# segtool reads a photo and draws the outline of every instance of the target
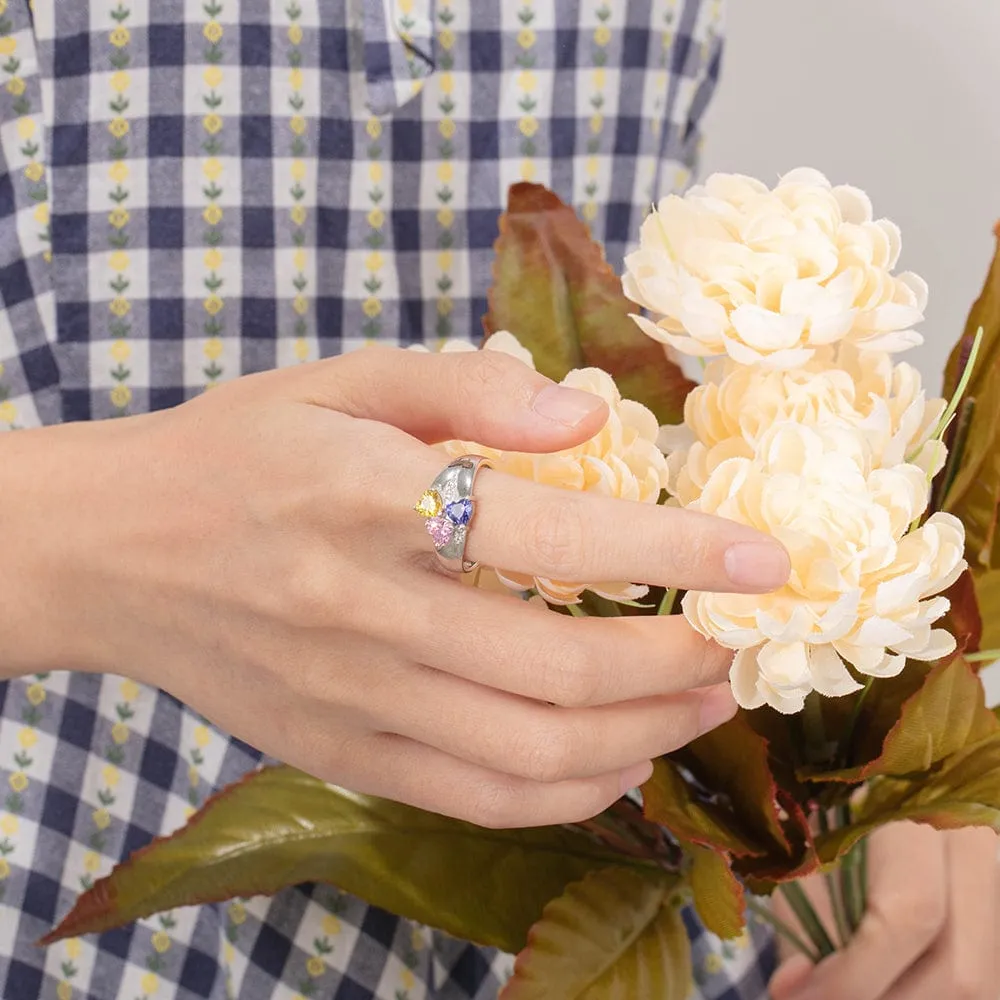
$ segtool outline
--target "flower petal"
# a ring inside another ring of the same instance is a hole
[[[809,665],[813,685],[816,691],[827,697],[841,697],[856,692],[863,687],[853,678],[841,658],[831,645],[809,645]]]

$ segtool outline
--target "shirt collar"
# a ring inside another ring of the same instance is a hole
[[[380,116],[388,114],[407,103],[419,93],[425,79],[434,71],[434,36],[433,32],[435,0],[363,0],[364,57],[369,109],[374,115]]]

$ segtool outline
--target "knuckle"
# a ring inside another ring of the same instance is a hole
[[[947,904],[942,893],[922,892],[917,886],[917,891],[901,891],[885,902],[885,909],[889,918],[888,923],[893,927],[900,938],[924,948],[936,940],[944,929],[947,919]]]
[[[670,570],[678,581],[703,579],[710,568],[711,556],[708,545],[703,535],[692,526],[682,527],[678,525],[672,533],[667,546]]]
[[[546,699],[563,708],[585,708],[602,703],[605,686],[600,659],[587,643],[568,643],[546,653],[542,670],[544,691]]]
[[[565,815],[559,820],[563,823],[576,823],[585,822],[597,816],[612,806],[620,796],[617,789],[610,790],[597,783],[591,783],[573,805],[571,809],[568,805]]]
[[[326,566],[319,559],[303,559],[296,562],[288,571],[282,585],[277,591],[278,616],[285,624],[297,629],[311,630],[331,627],[338,617],[333,596],[335,589]]]
[[[480,402],[484,395],[491,396],[499,394],[520,396],[516,386],[524,382],[525,367],[513,357],[497,351],[480,351],[456,354],[448,356],[458,368],[460,392]]]
[[[470,822],[487,829],[504,829],[521,824],[517,812],[517,796],[508,782],[488,780],[480,783],[471,791],[466,801],[466,814],[463,818]]]
[[[515,765],[524,778],[543,784],[553,784],[568,779],[579,762],[580,742],[574,729],[566,723],[551,721],[529,732],[515,754]]]
[[[532,520],[528,527],[528,539],[538,567],[536,575],[548,578],[561,579],[571,582],[582,582],[587,561],[585,548],[588,536],[582,504],[577,498],[554,496],[538,502],[532,515]]]

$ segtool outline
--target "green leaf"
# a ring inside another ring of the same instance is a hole
[[[991,650],[1000,648],[1000,569],[983,573],[976,577],[974,583],[979,609],[982,618],[983,632],[976,649]]]
[[[270,895],[287,886],[310,881],[327,882],[390,911],[469,940],[517,952],[546,903],[592,870],[625,861],[584,834],[561,827],[500,831],[488,830],[406,806],[337,789],[286,766],[258,771],[211,799],[183,830],[140,851],[85,893],[46,942],[120,926],[152,914],[181,906],[255,895]]]
[[[842,856],[861,839],[883,825],[896,822],[909,821],[927,824],[939,829],[954,829],[970,826],[986,826],[1000,830],[1000,735],[996,734],[949,757],[937,770],[916,779],[886,777],[875,780],[859,809],[853,825],[820,837],[817,843],[817,851],[823,863],[830,863]]]
[[[862,767],[880,757],[888,735],[898,721],[904,704],[919,692],[932,668],[928,663],[908,660],[902,672],[895,677],[874,679],[867,694],[863,691],[848,697],[822,700],[826,731],[838,735],[841,741],[837,758],[820,767],[799,760],[797,773],[800,779],[821,780],[817,775],[834,770]],[[828,785],[824,795],[837,797],[841,791]],[[806,785],[810,795],[816,795],[815,785]],[[828,805],[836,805],[836,801],[829,801]]]
[[[968,395],[976,396],[989,379],[988,373],[996,361],[1000,361],[1000,222],[993,228],[998,244],[998,249],[991,264],[981,295],[973,306],[961,338],[951,352],[946,366],[943,389],[943,398],[950,399],[959,385],[969,353],[979,328],[984,330],[985,336],[980,352],[979,361],[970,381]]]
[[[487,334],[508,329],[532,354],[539,371],[558,382],[573,368],[598,367],[613,375],[623,396],[643,403],[655,413],[661,424],[682,422],[684,401],[695,384],[686,379],[678,366],[669,360],[663,348],[642,333],[629,315],[637,310],[624,295],[620,280],[605,259],[602,249],[573,210],[545,187],[520,182],[510,189],[508,209],[500,221],[489,310],[484,322]]]
[[[962,519],[966,530],[966,556],[974,571],[1000,568],[1000,539],[997,534],[998,506],[1000,502],[1000,364],[989,369],[991,377],[975,400],[975,406],[963,453],[955,478],[944,499],[943,509]]]
[[[944,499],[943,508],[959,517],[966,526],[967,556],[973,569],[1000,569],[1000,536],[997,531],[998,513],[1000,506],[1000,251],[995,256],[982,293],[972,309],[963,335],[950,356],[945,375],[945,394],[950,397],[958,385],[978,329],[983,328],[984,336],[977,363],[966,392],[966,398],[976,401],[974,407],[957,473]],[[1000,225],[996,231],[1000,240]]]
[[[928,675],[922,687],[903,704],[898,719],[887,735],[880,755],[863,766],[821,774],[810,774],[811,780],[860,783],[876,776],[921,776],[941,761],[987,738],[1000,734],[1000,726],[986,706],[983,686],[975,672],[959,655],[935,666]]]
[[[723,939],[735,938],[741,935],[745,926],[746,899],[743,887],[734,874],[728,857],[708,848],[692,847],[688,850],[692,860],[690,881],[695,907],[702,922],[708,930]]]
[[[531,929],[527,947],[518,955],[513,976],[501,995],[502,1000],[634,1000],[639,997],[660,1000],[686,1000],[692,983],[690,945],[681,917],[669,900],[678,882],[664,873],[641,874],[621,867],[591,873],[546,907],[541,920]]]

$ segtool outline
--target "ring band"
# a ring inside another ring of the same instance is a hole
[[[481,469],[490,465],[482,456],[468,455],[451,462],[435,479],[429,488],[423,494],[413,509],[426,520],[426,528],[432,539],[439,558],[446,569],[452,573],[472,572],[478,564],[465,559],[466,544],[476,507],[473,492],[476,477]]]

